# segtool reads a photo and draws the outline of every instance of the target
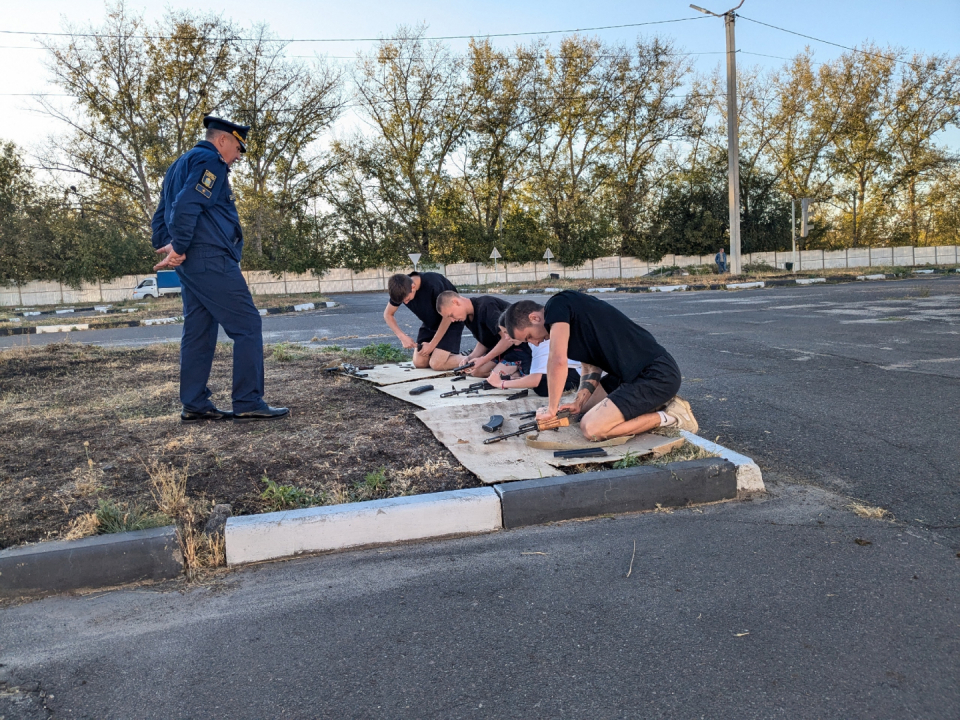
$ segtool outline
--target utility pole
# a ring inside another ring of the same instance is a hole
[[[743,0],[739,4],[721,15],[692,4],[691,8],[703,13],[724,19],[726,35],[727,75],[727,121],[730,245],[731,273],[738,276],[741,272],[740,209],[738,121],[735,31],[735,13],[743,4]]]

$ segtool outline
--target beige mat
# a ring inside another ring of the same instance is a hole
[[[376,388],[380,391],[424,408],[486,404],[494,402],[503,402],[507,396],[517,393],[517,389],[501,390],[497,389],[481,391],[477,394],[465,394],[444,398],[439,396],[453,389],[462,390],[481,379],[472,378],[452,383],[452,377],[441,377],[381,386]],[[410,395],[410,390],[428,384],[433,385],[434,389],[419,395]],[[529,396],[535,397],[531,390]],[[544,398],[540,403],[546,403]],[[520,412],[518,409],[511,412]]]
[[[377,365],[372,369],[359,372],[367,376],[363,379],[378,385],[388,385],[407,382],[414,380],[428,380],[449,374],[449,371],[437,371],[430,369],[418,369],[413,367],[412,363],[389,364]]]
[[[474,405],[454,405],[433,407],[415,413],[444,445],[446,445],[460,462],[487,484],[509,481],[562,475],[561,466],[584,464],[611,463],[621,458],[629,452],[637,455],[662,454],[682,444],[683,438],[670,438],[649,434],[637,436],[618,446],[606,447],[607,457],[559,459],[553,457],[553,451],[534,448],[527,445],[523,436],[488,445],[482,443],[492,435],[482,430],[482,425],[494,414],[504,415],[503,433],[515,431],[523,420],[509,417],[510,414],[533,410],[543,404],[543,398],[531,397],[515,401],[485,404],[480,407]],[[539,434],[538,440],[559,442],[572,448],[588,447],[577,425]]]

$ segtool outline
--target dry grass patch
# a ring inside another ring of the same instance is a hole
[[[202,535],[205,521],[214,503],[230,503],[235,516],[272,510],[263,478],[300,490],[310,504],[325,504],[480,486],[478,482],[415,417],[416,408],[358,381],[322,372],[324,367],[360,359],[344,352],[297,350],[282,362],[274,358],[265,363],[268,400],[292,408],[291,417],[280,421],[239,425],[227,422],[181,425],[177,386],[179,347],[171,344],[124,350],[58,343],[40,347],[17,347],[0,354],[0,548],[47,539],[84,536],[104,530],[95,520],[103,499],[135,521],[138,509],[166,516],[180,528],[182,548],[192,568],[220,563],[219,540]],[[229,408],[233,348],[219,346],[209,384],[218,405]]]
[[[848,508],[854,512],[858,516],[865,519],[879,520],[891,517],[891,513],[887,510],[877,506],[870,506],[855,502],[848,505]]]

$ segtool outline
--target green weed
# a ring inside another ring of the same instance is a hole
[[[145,507],[138,505],[129,506],[125,503],[117,503],[108,499],[100,499],[95,515],[97,520],[97,534],[105,534],[161,527],[173,524],[173,519],[162,513],[149,511]]]
[[[389,484],[386,477],[385,468],[380,468],[379,470],[368,473],[364,476],[364,486],[371,491],[376,492],[386,490]]]
[[[618,461],[611,466],[615,469],[624,469],[634,467],[641,464],[640,457],[635,453],[629,451]]]
[[[295,486],[279,484],[265,476],[261,479],[267,486],[260,496],[266,503],[270,509],[275,511],[307,507],[312,505],[323,504],[323,498],[317,498],[313,492]]]
[[[290,362],[298,360],[304,357],[304,354],[299,346],[293,346],[287,343],[280,342],[272,347],[272,358],[278,362]]]
[[[364,347],[355,352],[360,355],[370,359],[389,362],[401,362],[409,359],[409,356],[402,349],[388,343],[376,343]]]

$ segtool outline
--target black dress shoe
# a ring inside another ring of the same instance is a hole
[[[233,418],[235,422],[243,422],[278,419],[286,416],[290,413],[288,408],[275,408],[265,404],[264,406],[256,410],[233,414]]]
[[[215,421],[232,419],[234,415],[233,412],[221,410],[217,408],[202,412],[195,412],[183,410],[181,413],[181,419],[182,423],[193,423],[210,420]]]

